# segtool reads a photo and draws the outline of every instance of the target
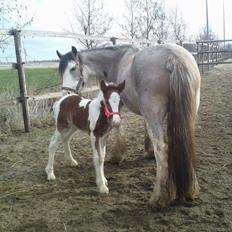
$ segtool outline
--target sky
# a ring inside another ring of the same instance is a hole
[[[35,30],[62,31],[68,28],[71,20],[72,20],[73,8],[73,0],[17,0],[23,4],[27,5],[28,9],[24,18],[34,17],[32,24],[26,29]],[[187,25],[187,35],[189,39],[193,39],[199,32],[200,28],[206,24],[205,5],[205,0],[164,0],[166,9],[174,9],[177,7]],[[26,53],[25,59],[29,60],[50,59],[56,59],[54,50],[58,49],[62,52],[68,51],[75,41],[67,39],[39,38],[27,38],[22,40]],[[223,27],[222,4],[223,0],[208,0],[209,24],[213,31],[217,34],[219,38],[223,39]],[[104,3],[104,7],[108,14],[114,18],[115,22],[113,29],[109,32],[110,36],[120,36],[120,31],[117,25],[123,22],[123,12],[125,12],[125,7],[124,0],[102,0]],[[232,0],[224,0],[225,7],[226,27],[226,39],[232,39]],[[14,55],[14,50],[12,45],[5,53],[9,61]],[[0,61],[2,60],[3,54],[0,54]]]

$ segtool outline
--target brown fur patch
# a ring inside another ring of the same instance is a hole
[[[58,116],[57,125],[58,130],[61,130],[69,127],[69,123],[71,122],[72,123],[78,128],[85,131],[89,129],[88,117],[89,109],[89,102],[84,109],[84,107],[79,108],[79,104],[82,98],[78,95],[75,95],[73,96],[68,97],[61,102],[60,107],[60,111]]]

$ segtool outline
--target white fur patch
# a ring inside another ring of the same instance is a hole
[[[87,104],[92,100],[88,99],[82,98],[79,104],[80,109],[81,107],[86,108]]]
[[[77,77],[74,78],[71,74],[70,71],[72,68],[76,66],[76,63],[72,60],[68,62],[67,67],[64,72],[63,75],[63,86],[66,87],[72,88],[75,89],[79,81],[79,78]]]
[[[89,126],[91,131],[93,131],[95,129],[97,121],[99,117],[100,113],[101,102],[101,98],[97,97],[99,98],[94,99],[89,105],[89,115],[88,119],[90,123],[90,125]]]
[[[68,94],[62,97],[57,101],[54,103],[53,108],[53,114],[56,121],[57,121],[58,116],[60,111],[60,105],[62,101],[71,96],[77,95],[75,94]]]

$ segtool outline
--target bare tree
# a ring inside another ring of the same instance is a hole
[[[134,38],[138,38],[139,36],[139,17],[138,19],[139,11],[139,4],[140,0],[125,0],[126,8],[126,14],[124,14],[125,23],[123,24],[121,24],[121,26],[123,30],[123,35],[132,39]]]
[[[196,40],[214,40],[218,38],[218,36],[213,32],[212,28],[209,28],[209,33],[207,36],[207,30],[206,26],[204,27],[202,27],[199,32],[199,33],[196,38]]]
[[[20,30],[31,24],[32,20],[33,22],[33,17],[28,18],[26,14],[28,10],[26,5],[20,4],[18,0],[10,0],[6,1],[1,1],[0,4],[0,27],[5,28],[9,28],[18,29]],[[0,49],[4,50],[5,48],[8,44],[8,40],[9,36],[1,36],[0,39]]]
[[[181,13],[177,10],[179,9],[177,7],[176,9],[169,12],[169,17],[168,21],[170,25],[171,29],[171,39],[177,40],[179,41],[183,41],[185,39],[186,35],[186,25],[183,18],[182,17]]]
[[[162,40],[166,38],[168,34],[167,29],[168,29],[167,24],[167,19],[164,6],[160,0],[126,0],[127,11],[127,15],[124,17],[127,19],[125,24],[122,27],[129,37],[133,38],[136,37],[150,39],[155,39]]]
[[[166,13],[165,8],[162,2],[158,2],[156,8],[156,12],[153,13],[155,13],[153,16],[154,24],[154,28],[153,33],[156,39],[160,42],[162,42],[168,39],[169,38],[170,30],[169,24],[168,21],[168,17]]]
[[[141,11],[140,10],[139,19],[139,27],[141,35],[141,37],[148,39],[150,39],[150,36],[153,29],[153,18],[154,14],[152,13],[156,12],[155,5],[156,7],[156,1],[152,0],[146,0],[144,1],[140,1],[139,7]]]
[[[104,14],[103,3],[98,0],[81,0],[79,1],[74,1],[74,21],[70,24],[71,32],[76,33],[82,33],[85,35],[95,35],[101,36],[105,35],[107,31],[111,28],[112,21],[112,17],[105,13]],[[96,46],[97,42],[92,40],[88,40],[78,39],[79,42],[87,48],[92,48]]]

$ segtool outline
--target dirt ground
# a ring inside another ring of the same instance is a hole
[[[141,118],[130,113],[126,114],[126,138],[127,150],[124,161],[118,167],[106,161],[105,172],[109,183],[110,195],[99,195],[95,185],[95,178],[89,139],[84,133],[77,133],[72,142],[72,148],[74,156],[79,162],[79,167],[70,167],[68,161],[64,159],[63,148],[59,150],[55,164],[55,172],[57,179],[53,182],[47,182],[44,170],[47,160],[47,147],[54,128],[53,126],[45,126],[41,128],[33,128],[31,133],[27,134],[20,132],[0,139],[0,231],[13,232],[27,232],[92,231],[97,232],[122,231],[179,231],[232,231],[232,97],[232,65],[220,65],[203,77],[200,111],[196,135],[197,153],[197,172],[201,189],[200,199],[196,200],[192,206],[173,206],[159,212],[151,211],[147,204],[152,190],[156,170],[154,161],[145,157],[143,146],[143,122]],[[112,141],[109,141],[107,151],[108,157],[112,148]]]

